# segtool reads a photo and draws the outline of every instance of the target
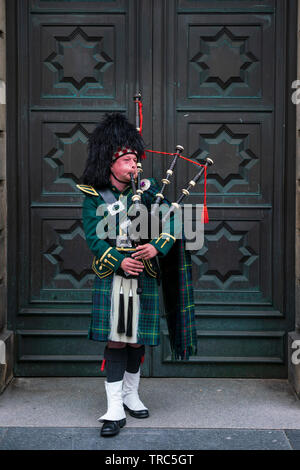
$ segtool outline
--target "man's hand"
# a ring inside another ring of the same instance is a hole
[[[156,256],[158,252],[158,251],[154,246],[149,243],[146,244],[137,246],[136,249],[137,251],[131,255],[135,260],[142,259],[146,259],[144,260],[150,259]]]
[[[144,266],[142,262],[136,260],[131,258],[132,257],[126,257],[122,262],[120,266],[123,270],[129,274],[138,276],[140,272],[142,272],[144,268]]]

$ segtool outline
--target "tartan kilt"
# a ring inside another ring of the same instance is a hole
[[[159,292],[157,280],[149,276],[143,272],[140,274],[141,278],[143,291],[140,295],[140,308],[138,320],[137,343],[147,345],[154,346],[160,344],[160,319],[159,296]],[[88,333],[88,338],[92,340],[108,342],[110,330],[110,320],[111,298],[113,282],[113,274],[101,279],[95,274],[92,296],[92,307],[91,318]]]

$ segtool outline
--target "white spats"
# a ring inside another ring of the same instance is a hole
[[[139,397],[138,392],[139,383],[140,379],[140,370],[136,373],[130,373],[125,370],[123,381],[123,390],[122,394],[123,398],[123,402],[129,409],[134,411],[147,410],[146,406],[142,402]]]
[[[126,415],[124,410],[122,396],[122,392],[123,380],[116,382],[109,382],[105,381],[105,387],[107,399],[107,412],[102,416],[98,418],[98,421],[108,420],[111,421],[117,421],[126,418]]]

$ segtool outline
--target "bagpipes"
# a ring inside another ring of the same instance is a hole
[[[179,208],[184,198],[190,195],[190,190],[195,187],[204,172],[204,199],[203,210],[201,220],[204,224],[209,222],[206,200],[206,190],[207,168],[215,163],[211,158],[207,157],[204,164],[201,164],[181,155],[181,154],[184,149],[181,145],[177,145],[175,153],[160,152],[146,149],[145,152],[149,152],[158,154],[171,155],[174,157],[169,168],[167,169],[165,178],[162,179],[162,186],[159,192],[155,194],[156,199],[152,205],[151,211],[151,215],[155,216],[159,206],[164,199],[164,192],[166,187],[170,184],[178,158],[181,158],[194,164],[202,168],[197,173],[188,183],[186,187],[181,189],[181,194],[176,201],[171,203],[171,206],[166,214],[163,216],[162,223],[166,222],[174,211]],[[141,173],[143,172],[141,160],[147,157],[144,155],[138,157],[137,166],[138,173],[137,176],[137,186],[132,173],[131,175],[131,182],[133,193],[132,199],[137,206],[141,201],[141,195],[144,193],[141,185]],[[142,134],[143,117],[141,93],[137,93],[133,98],[136,108],[136,129]]]
[[[188,356],[197,354],[197,337],[194,313],[191,260],[189,252],[185,249],[183,240],[179,240],[171,248],[167,254],[159,259],[151,258],[151,262],[156,263],[158,279],[162,282],[165,315],[168,328],[172,358],[190,359]],[[161,222],[162,227],[171,218],[172,212],[180,208],[183,200],[190,195],[190,191],[194,188],[204,173],[204,202],[201,220],[204,224],[209,222],[206,201],[206,190],[207,168],[214,164],[213,160],[207,157],[203,164],[182,156],[183,149],[182,145],[177,145],[175,154],[145,149],[143,156],[138,154],[136,183],[133,172],[130,174],[134,206],[138,209],[141,203],[143,192],[147,192],[153,202],[151,207],[150,218],[159,219],[156,213],[165,198],[164,193],[166,188],[171,182],[178,159],[181,158],[200,167],[195,175],[182,190],[176,202],[168,203],[168,209]],[[145,158],[145,152],[174,156],[165,176],[161,181],[163,186],[157,191],[157,184],[152,185],[150,181],[146,179],[141,180],[141,175],[143,171],[141,160]],[[143,116],[141,94],[137,93],[133,98],[136,106],[136,129],[142,135]],[[142,294],[141,276],[137,275],[137,293]],[[140,245],[141,237],[133,241],[134,246]]]

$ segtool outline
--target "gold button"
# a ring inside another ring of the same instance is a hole
[[[97,265],[99,262],[99,260],[97,260],[96,263]]]
[[[102,270],[102,266],[100,266],[99,270]]]
[[[166,238],[166,241],[169,242],[170,240],[170,238]]]
[[[107,256],[109,259],[111,256],[110,252]]]
[[[103,261],[106,263],[109,261],[106,259]]]

